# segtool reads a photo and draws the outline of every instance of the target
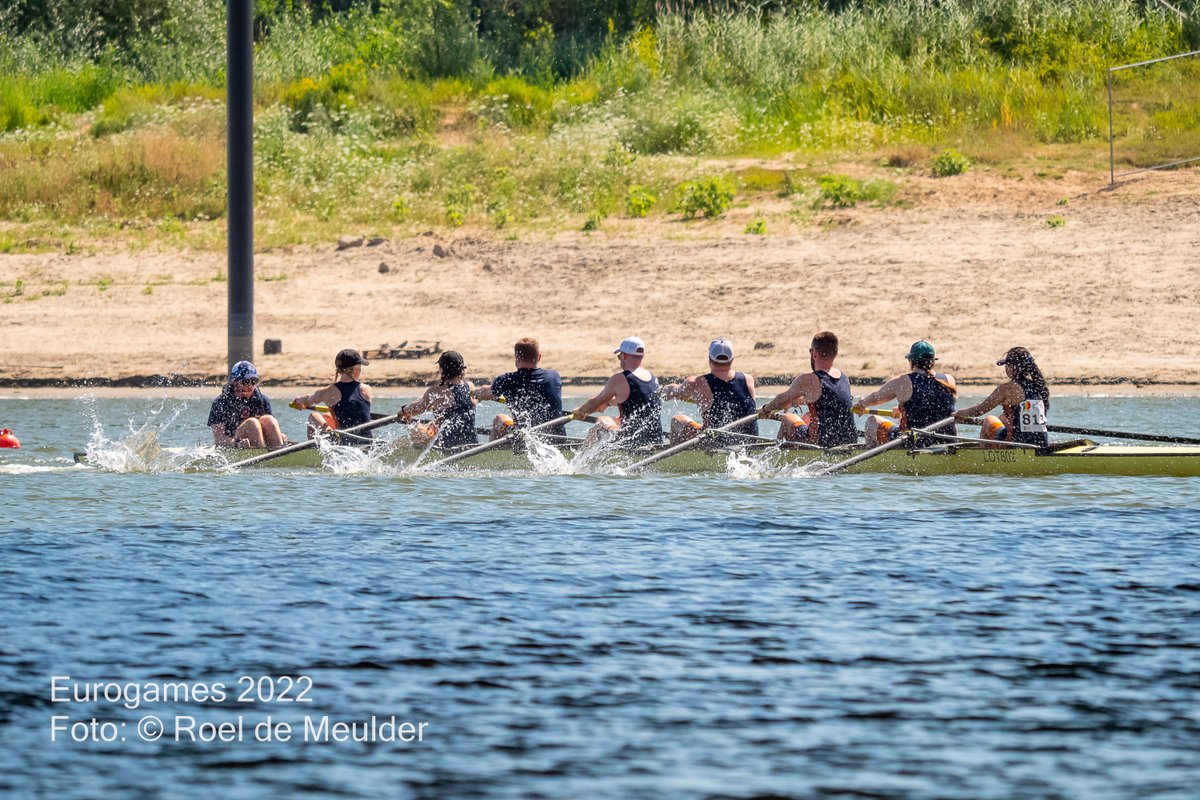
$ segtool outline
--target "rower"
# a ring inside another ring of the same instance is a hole
[[[278,421],[273,417],[271,403],[258,387],[259,373],[250,361],[238,361],[231,369],[229,379],[218,398],[212,404],[207,424],[212,431],[215,445],[222,447],[249,448],[278,447],[286,442],[286,437],[281,433]]]
[[[433,422],[419,422],[412,425],[410,438],[415,446],[426,447],[432,445],[441,448],[450,448],[477,444],[478,440],[475,428],[475,411],[476,401],[471,397],[472,384],[465,379],[465,361],[457,351],[447,351],[442,353],[437,362],[440,374],[438,382],[428,388],[418,400],[401,407],[398,416],[401,422],[408,423],[419,414],[431,410],[435,416]]]
[[[562,380],[558,371],[539,368],[541,355],[538,340],[527,337],[516,342],[513,351],[516,370],[496,377],[492,384],[474,389],[471,394],[477,400],[498,400],[502,398],[513,414],[498,413],[493,420],[490,436],[493,440],[512,433],[515,424],[525,428],[536,426],[562,416]],[[544,429],[544,433],[561,437],[566,435],[565,424]]]
[[[708,348],[709,372],[704,375],[687,377],[683,383],[666,385],[662,389],[663,398],[669,400],[684,400],[698,405],[702,423],[685,414],[674,415],[670,425],[670,440],[675,444],[694,438],[703,430],[723,427],[756,411],[755,386],[753,377],[733,369],[734,352],[732,342],[724,337],[711,342]],[[751,421],[734,429],[734,433],[753,436],[758,436],[757,421]],[[723,435],[718,444],[731,444],[737,442],[737,437]]]
[[[1009,380],[998,386],[981,402],[955,413],[956,419],[960,421],[979,416],[1001,405],[1001,417],[989,415],[981,422],[981,439],[1022,443],[1045,447],[1049,446],[1046,413],[1049,407],[1049,391],[1044,378],[1029,350],[1023,347],[1012,347],[995,365],[1004,367]]]
[[[859,413],[865,412],[864,407],[893,400],[898,401],[899,421],[895,422],[873,414],[867,417],[865,428],[866,443],[870,446],[885,443],[897,437],[902,431],[927,427],[952,415],[955,411],[957,388],[952,376],[934,372],[933,367],[937,360],[933,346],[928,342],[923,340],[914,343],[906,356],[911,368],[909,373],[892,378],[877,390],[858,401],[853,409]],[[927,445],[931,439],[923,437],[917,444]],[[956,434],[956,429],[952,426],[942,433]]]
[[[807,405],[809,409],[803,416],[792,413],[783,413],[777,417],[780,421],[779,440],[805,442],[825,448],[858,443],[858,434],[851,408],[853,400],[848,376],[833,365],[839,351],[839,338],[831,331],[821,331],[813,337],[809,350],[811,372],[797,376],[786,390],[765,404],[759,413],[762,418],[776,418],[777,413],[798,405]]]
[[[309,395],[295,397],[293,405],[300,408],[311,408],[318,405],[326,405],[330,409],[326,412],[312,411],[307,422],[308,438],[345,428],[354,427],[371,421],[372,392],[369,386],[360,382],[361,367],[370,364],[356,349],[344,349],[335,356],[335,381]],[[370,437],[369,431],[362,436]]]
[[[637,337],[628,337],[622,341],[615,351],[621,370],[610,377],[599,393],[571,412],[572,418],[578,420],[616,404],[619,410],[619,418],[615,420],[609,416],[601,416],[588,434],[589,442],[595,442],[602,438],[610,440],[619,447],[632,448],[655,446],[662,443],[661,404],[658,381],[642,364],[645,353],[644,341]]]

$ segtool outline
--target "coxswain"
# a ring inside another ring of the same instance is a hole
[[[271,403],[258,387],[259,373],[250,361],[238,361],[231,369],[228,381],[212,404],[207,424],[212,431],[215,445],[220,447],[253,448],[276,448],[285,443],[287,438],[281,433],[278,421],[273,417]]]

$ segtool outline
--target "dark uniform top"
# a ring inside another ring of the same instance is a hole
[[[273,414],[270,402],[257,387],[248,398],[242,398],[235,395],[231,384],[227,384],[220,395],[212,404],[207,423],[210,427],[217,424],[223,424],[226,436],[232,437],[239,425],[247,419]]]
[[[834,379],[824,370],[815,370],[813,374],[817,376],[822,388],[819,398],[810,405],[810,420],[808,428],[808,441],[824,448],[857,443],[858,433],[852,412],[853,398],[848,377],[844,372],[839,379]]]
[[[330,409],[340,430],[366,423],[371,420],[370,412],[371,404],[363,395],[361,391],[361,383],[357,381],[343,381],[334,384],[341,394],[341,399]]]
[[[1044,431],[1039,432],[1023,430],[1021,410],[1019,406],[1003,406],[1002,417],[1005,427],[1001,435],[1004,440],[1036,445],[1040,447],[1049,447],[1048,433]],[[1026,400],[1042,401],[1042,397],[1034,388],[1031,382],[1016,379],[1016,382],[1023,392]],[[1044,405],[1041,410],[1045,411]]]
[[[901,414],[901,429],[913,430],[927,427],[953,415],[956,407],[956,394],[945,382],[945,375],[933,375],[920,371],[908,373],[912,386],[912,396],[907,403],[900,404]],[[947,428],[943,428],[938,432],[956,435],[956,426],[952,424]],[[918,444],[923,446],[936,441],[927,437],[919,437]]]
[[[475,406],[471,399],[467,383],[451,384],[451,406],[437,416],[438,433],[434,443],[437,447],[449,448],[477,444],[478,440],[476,429]]]
[[[517,424],[525,428],[531,428],[562,416],[562,382],[558,371],[537,368],[522,368],[499,376],[492,383],[491,390],[494,397],[504,396]],[[543,430],[547,433],[565,437],[565,424]]]
[[[755,413],[757,409],[756,403],[750,392],[744,372],[736,372],[733,378],[727,382],[710,373],[703,376],[712,393],[713,403],[705,421],[705,428],[721,428],[741,418]],[[758,435],[757,420],[752,420],[733,429],[737,433]],[[736,437],[721,437],[729,441],[718,441],[719,444],[736,443]]]
[[[661,399],[658,393],[659,387],[657,378],[653,377],[645,381],[638,378],[630,370],[623,370],[629,389],[629,398],[623,403],[618,404],[621,420],[621,425],[617,432],[616,442],[619,446],[632,448],[661,444],[663,437],[661,417]]]

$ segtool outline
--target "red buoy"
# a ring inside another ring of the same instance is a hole
[[[10,429],[4,428],[6,429],[0,429],[0,448],[9,448],[16,449],[21,447],[19,440],[15,436]]]

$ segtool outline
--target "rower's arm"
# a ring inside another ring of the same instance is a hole
[[[491,401],[496,399],[492,391],[492,386],[481,386],[476,388],[471,392],[471,396],[478,401]]]
[[[341,395],[339,390],[334,386],[330,385],[320,389],[309,395],[305,396],[299,396],[294,399],[293,403],[304,408],[311,408],[312,406],[322,404],[332,406],[341,400]]]
[[[668,384],[662,388],[662,398],[668,400],[681,400],[687,402],[698,403],[700,399],[697,393],[697,383],[699,379],[697,376],[689,376],[684,382],[677,384]]]
[[[437,387],[429,387],[422,396],[422,397],[412,403],[402,406],[399,411],[397,416],[403,421],[407,422],[416,416],[430,409],[432,404]]]
[[[806,382],[807,375],[796,377],[785,391],[777,395],[765,404],[760,411],[760,416],[766,417],[796,405],[807,404],[805,396]]]
[[[619,373],[613,375],[598,394],[585,402],[571,413],[575,419],[581,419],[597,411],[602,411],[615,401],[618,391],[617,379],[624,380],[624,376]]]
[[[907,376],[903,375],[892,378],[875,391],[860,399],[856,405],[866,407],[879,403],[885,403],[898,399],[904,382]]]
[[[955,416],[958,421],[984,414],[1001,405],[1011,404],[1013,400],[1010,390],[1017,388],[1015,382],[1009,382],[998,386],[982,401],[972,406],[955,411]]]

